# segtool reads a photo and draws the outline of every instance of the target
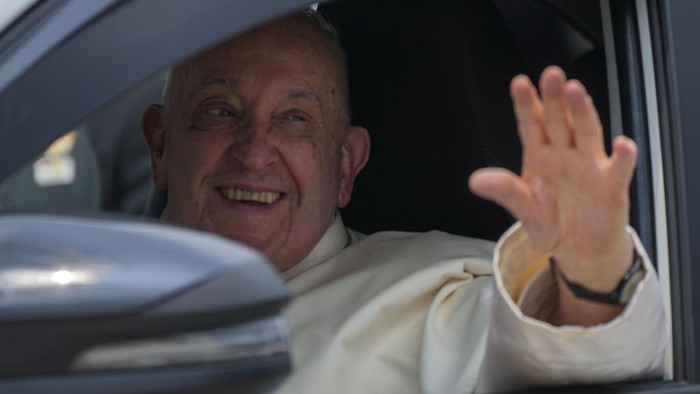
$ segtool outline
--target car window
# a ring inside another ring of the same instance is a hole
[[[66,184],[41,185],[36,183],[30,188],[20,189],[19,184],[31,185],[36,165],[33,160],[18,171],[0,194],[0,210],[29,209],[53,210],[72,209],[103,210],[139,214],[143,214],[150,188],[150,166],[146,147],[140,132],[140,114],[147,104],[159,101],[163,77],[162,71],[94,113],[75,127],[80,138],[76,154],[92,157],[78,166],[75,179],[65,179]],[[600,15],[598,0],[582,2],[574,12],[558,2],[527,1],[523,2],[495,1],[515,40],[527,67],[522,69],[534,79],[545,64],[560,64],[572,77],[581,79],[586,85],[597,104],[607,132],[609,123],[605,61],[599,20],[587,15]],[[366,227],[352,219],[353,213],[362,211],[363,192],[371,187],[362,187],[362,181],[372,175],[362,175],[355,200],[348,209],[351,223],[363,230],[373,231],[380,228],[396,227],[395,223]],[[540,30],[527,29],[535,22],[555,27],[559,34],[549,34],[545,38]],[[81,193],[67,205],[57,196],[66,193]],[[382,149],[382,134],[376,133],[376,149]],[[426,230],[427,228],[406,226],[410,230]],[[498,236],[500,228],[490,233],[489,237]],[[83,166],[90,166],[91,159],[96,168],[83,169]],[[54,167],[59,172],[69,164]],[[439,223],[430,223],[425,226],[439,227]],[[573,20],[570,15],[586,15]],[[377,151],[376,156],[390,154]],[[90,187],[82,186],[83,182],[90,183]],[[506,96],[507,92],[501,90],[500,95]],[[447,230],[458,226],[448,225]],[[550,41],[544,45],[543,39]],[[452,209],[459,208],[454,203]],[[70,164],[71,158],[64,161]],[[512,155],[516,164],[518,159]],[[25,197],[28,193],[34,197]]]
[[[54,159],[52,168],[56,177],[64,176],[61,182],[36,183],[37,172],[47,160],[43,153],[26,164],[4,183],[0,191],[0,209],[5,210],[103,210],[142,215],[150,192],[150,165],[147,149],[140,132],[140,115],[145,106],[159,101],[165,72],[161,72],[135,88],[113,100],[74,127],[79,143],[61,159]],[[516,2],[496,0],[495,3],[512,34],[526,66],[521,69],[535,79],[546,64],[559,64],[574,78],[579,78],[586,85],[597,104],[606,130],[610,124],[607,101],[607,83],[600,20],[589,15],[600,15],[599,1],[582,1],[576,10],[568,8],[565,2],[533,1]],[[361,230],[374,231],[380,228],[415,230],[427,230],[426,226],[441,228],[440,223],[401,227],[400,223],[387,222],[381,226],[365,227],[362,222],[367,214],[359,213],[360,219],[354,221],[355,212],[362,211],[361,205],[370,206],[372,202],[364,201],[364,191],[374,188],[365,179],[371,179],[372,161],[369,169],[360,178],[356,197],[347,211],[350,223]],[[389,156],[389,152],[382,152],[382,134],[377,132],[375,137],[376,157]],[[559,34],[543,34],[544,30],[534,30],[529,27],[536,23],[548,25]],[[498,236],[503,228],[498,228],[487,234],[469,234],[490,237]],[[450,225],[443,224],[442,228],[458,233],[460,224]],[[451,143],[446,141],[434,149],[446,149]],[[498,94],[507,98],[507,85]],[[516,149],[511,155],[514,164],[518,161]],[[378,209],[388,211],[390,206]],[[586,17],[571,18],[570,15]],[[488,41],[488,37],[478,38]]]
[[[35,159],[15,172],[0,185],[0,209],[7,211],[67,210],[95,210],[99,208],[99,176],[95,153],[84,130],[71,130],[56,140]]]
[[[0,211],[106,211],[142,215],[151,189],[150,156],[140,130],[140,119],[143,109],[149,104],[160,103],[164,74],[160,73],[115,100],[104,108],[91,115],[74,128],[54,141],[0,184]]]

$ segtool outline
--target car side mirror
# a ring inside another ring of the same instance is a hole
[[[0,214],[0,377],[0,392],[59,392],[81,393],[202,392],[253,384],[272,387],[291,369],[288,327],[281,311],[289,298],[289,292],[273,267],[256,251],[218,236],[141,220],[136,221],[106,216],[66,216],[51,214],[16,214]]]

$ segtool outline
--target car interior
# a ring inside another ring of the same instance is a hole
[[[500,208],[473,195],[467,188],[467,177],[472,171],[485,166],[499,166],[518,171],[520,149],[513,116],[504,116],[509,109],[508,81],[515,75],[525,72],[523,59],[496,8],[488,1],[441,1],[427,8],[424,2],[405,2],[399,9],[389,2],[354,1],[329,4],[320,8],[338,29],[348,57],[353,122],[369,129],[372,141],[372,151],[366,168],[359,176],[351,204],[341,213],[349,226],[368,233],[383,230],[425,231],[436,229],[454,233],[495,239],[514,219]]]
[[[558,64],[575,76],[592,84],[592,92],[605,86],[604,61],[591,39],[567,40],[583,34],[569,24],[549,2],[537,3],[536,12],[523,12],[528,6],[518,2],[438,1],[428,6],[422,1],[403,2],[401,8],[390,2],[358,1],[334,2],[320,7],[337,28],[348,55],[353,121],[368,128],[372,139],[372,151],[368,165],[358,179],[352,202],[342,213],[349,226],[368,233],[381,230],[425,231],[437,229],[453,233],[495,240],[515,220],[503,209],[472,194],[467,187],[467,177],[473,171],[484,166],[499,166],[518,172],[520,165],[520,147],[509,97],[509,82],[516,74],[529,74],[534,81],[545,64]],[[533,19],[539,19],[570,34],[547,42],[531,35]],[[559,55],[557,48],[569,48],[567,57]],[[604,68],[589,71],[588,61]],[[588,3],[595,13],[596,1]],[[593,82],[586,72],[599,78]]]

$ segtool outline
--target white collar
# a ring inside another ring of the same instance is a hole
[[[332,223],[319,241],[307,256],[298,263],[280,274],[285,281],[289,281],[341,251],[350,243],[350,238],[348,233],[338,212],[336,212]]]

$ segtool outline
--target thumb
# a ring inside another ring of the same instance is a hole
[[[520,220],[526,220],[532,215],[534,204],[534,200],[532,192],[529,186],[517,175],[507,169],[499,168],[484,168],[476,171],[469,177],[469,187],[475,194],[481,197],[492,201],[500,205],[506,209]]]

